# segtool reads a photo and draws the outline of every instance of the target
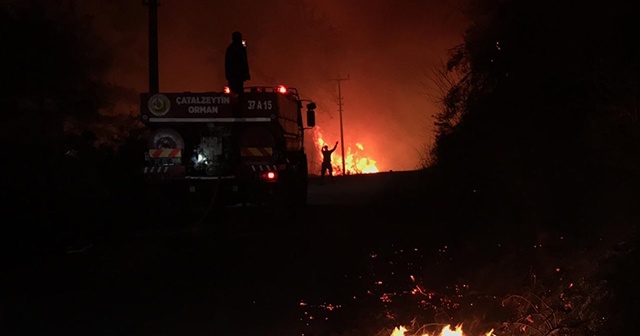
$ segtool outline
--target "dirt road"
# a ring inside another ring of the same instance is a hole
[[[3,335],[77,334],[88,335],[295,335],[370,334],[392,327],[423,303],[433,299],[436,305],[442,297],[420,298],[407,294],[416,287],[415,277],[433,267],[440,275],[454,274],[455,259],[451,251],[457,238],[430,217],[429,204],[423,200],[423,175],[417,172],[399,172],[336,178],[333,183],[320,184],[312,179],[309,194],[309,205],[304,209],[285,213],[250,207],[217,209],[197,225],[186,225],[175,228],[149,229],[113,239],[96,242],[85,250],[35,257],[24,262],[7,272],[11,286],[1,311]],[[430,278],[428,286],[445,290],[450,277]]]

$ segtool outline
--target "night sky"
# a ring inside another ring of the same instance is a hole
[[[359,142],[365,147],[364,155],[376,161],[380,171],[418,169],[421,149],[432,142],[432,115],[436,113],[437,106],[429,94],[433,69],[446,59],[448,49],[462,42],[462,34],[466,25],[460,7],[451,1],[414,1],[370,0],[366,1],[306,0],[245,1],[163,0],[159,9],[159,62],[161,91],[219,91],[226,83],[223,72],[224,51],[230,40],[231,31],[240,30],[247,41],[252,80],[244,85],[271,85],[282,84],[297,88],[303,98],[313,99],[318,103],[316,128],[329,144],[340,139],[336,77],[350,77],[342,84],[345,151]],[[80,9],[95,18],[94,25],[113,47],[115,57],[109,80],[113,83],[140,92],[148,91],[147,8],[138,1],[119,0],[109,1],[90,0],[79,3]]]

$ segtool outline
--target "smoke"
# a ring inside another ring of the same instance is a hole
[[[217,91],[226,85],[223,72],[224,52],[234,31],[241,31],[247,42],[252,80],[246,85],[270,85],[281,84],[297,88],[301,96],[318,102],[317,123],[322,126],[326,142],[340,140],[340,131],[337,78],[349,76],[349,80],[342,81],[344,143],[349,147],[361,142],[382,171],[415,169],[419,162],[418,152],[432,137],[431,116],[436,113],[436,105],[428,98],[423,84],[434,64],[446,56],[447,50],[462,41],[463,22],[461,12],[449,1],[404,1],[401,5],[391,0],[346,1],[328,0],[217,1],[195,0],[162,0],[159,9],[159,79],[161,91]],[[148,89],[147,8],[142,3],[125,0],[84,0],[78,6],[94,18],[94,24],[113,46],[115,58],[109,81],[142,93]],[[307,144],[311,152],[315,146]]]

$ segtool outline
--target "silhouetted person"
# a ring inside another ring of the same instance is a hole
[[[237,31],[232,33],[232,41],[226,50],[225,59],[225,75],[231,92],[237,94],[243,93],[244,82],[251,79],[250,77],[246,46],[243,41],[241,33]]]
[[[325,174],[328,171],[330,178],[334,177],[333,176],[333,171],[331,159],[331,156],[337,147],[338,143],[338,141],[337,141],[332,149],[329,149],[327,145],[323,146],[321,151],[323,156],[323,160],[321,168],[321,180],[323,183]]]

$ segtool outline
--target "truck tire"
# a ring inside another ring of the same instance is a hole
[[[179,148],[184,149],[185,146],[183,137],[176,130],[169,128],[161,128],[153,131],[151,135],[148,138],[147,142],[147,146],[149,149],[164,148]]]

